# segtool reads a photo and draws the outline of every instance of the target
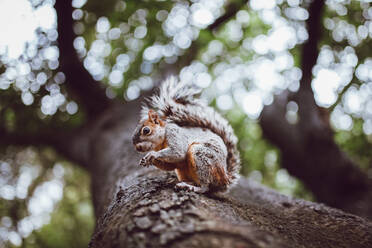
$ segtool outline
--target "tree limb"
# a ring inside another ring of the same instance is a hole
[[[190,65],[198,55],[199,48],[205,46],[206,42],[201,39],[199,34],[199,38],[197,40],[193,41],[190,47],[184,55],[181,55],[177,63],[170,65],[166,64],[163,68],[160,68],[160,78],[166,78],[170,75],[178,75],[180,70],[185,67]],[[236,15],[236,14],[249,0],[243,0],[238,2],[238,3],[234,1],[230,3],[225,7],[226,11],[224,14],[217,18],[214,22],[200,32],[207,32],[211,34],[227,22]]]
[[[84,107],[89,119],[93,119],[99,114],[103,112],[112,102],[106,97],[104,89],[100,87],[99,82],[95,81],[89,73],[83,66],[82,62],[79,59],[73,46],[73,41],[75,37],[73,30],[73,26],[72,13],[73,9],[70,1],[57,0],[55,6],[58,19],[58,42],[60,53],[60,70],[64,72],[66,76],[66,85],[68,92],[72,97],[77,99]],[[32,145],[36,146],[47,145],[54,147],[58,152],[75,162],[84,165],[81,154],[74,153],[71,149],[67,149],[68,145],[80,143],[81,147],[76,149],[82,151],[84,146],[80,140],[80,137],[85,137],[82,134],[86,128],[86,126],[76,130],[66,131],[66,130],[47,128],[42,128],[36,133],[25,132],[21,130],[17,132],[8,132],[3,127],[0,131],[0,144],[7,145],[19,145],[23,146]],[[2,120],[6,107],[3,107],[0,111],[0,116]]]
[[[306,22],[306,25],[308,33],[308,40],[304,44],[302,50],[302,62],[301,60],[302,77],[300,85],[300,90],[304,89],[311,90],[312,68],[316,63],[318,56],[318,44],[321,37],[321,26],[322,26],[321,22],[324,4],[326,2],[323,0],[313,0],[309,7],[309,17]]]
[[[303,76],[300,82],[300,90],[288,99],[288,93],[284,92],[270,105],[265,107],[261,114],[260,123],[265,137],[279,147],[281,151],[281,165],[294,175],[304,182],[318,200],[332,206],[372,219],[372,207],[368,201],[372,196],[372,182],[340,149],[333,139],[333,134],[329,122],[329,118],[322,118],[321,114],[322,110],[316,105],[311,87],[312,75],[312,69],[316,62],[318,54],[318,44],[320,37],[321,14],[324,1],[320,0],[314,0],[311,4],[309,10],[310,16],[307,22],[309,33],[309,39],[304,45],[302,51],[302,66]],[[283,113],[288,102],[293,99],[299,104],[299,122],[295,125],[291,125],[287,122]]]
[[[249,1],[247,0],[243,0],[238,3],[234,2],[232,2],[225,8],[226,10],[225,14],[224,14],[216,19],[213,23],[208,26],[207,29],[211,31],[215,31],[216,30],[228,21],[233,17],[234,17],[239,10]]]
[[[85,161],[87,161],[86,156],[85,158],[86,151],[89,147],[88,138],[86,134],[88,126],[84,126],[80,128],[75,130],[52,129],[45,127],[46,128],[41,128],[36,132],[29,132],[20,130],[16,132],[9,132],[4,129],[0,129],[0,146],[38,146],[36,147],[45,146],[49,146],[54,148],[59,154],[83,167],[86,167]]]
[[[100,83],[94,80],[88,71],[84,68],[82,63],[79,59],[73,46],[73,42],[76,36],[73,30],[72,8],[71,1],[57,0],[55,6],[58,19],[58,42],[60,53],[60,69],[66,74],[66,85],[69,92],[72,96],[78,99],[82,103],[86,110],[88,117],[93,118],[104,110],[109,103],[109,99],[105,96],[105,90],[101,87]]]
[[[344,86],[342,90],[338,93],[338,96],[334,104],[331,105],[328,109],[331,113],[337,105],[341,102],[342,98],[344,95],[348,90],[351,86],[355,85],[359,85],[362,83],[360,82],[354,78],[348,83],[348,84]]]
[[[298,143],[297,139],[299,136],[298,129],[294,128],[296,125],[291,124],[286,120],[286,116],[288,99],[291,93],[288,91],[286,91],[281,94],[276,96],[272,104],[264,107],[262,111],[261,118],[260,122],[265,124],[261,126],[266,137],[274,144],[280,147],[286,147],[287,152],[297,154],[299,151],[298,147],[294,144]],[[275,128],[271,128],[271,125],[265,125],[267,123],[275,123]],[[284,136],[287,139],[283,139]],[[283,145],[286,144],[286,146]]]
[[[300,87],[298,92],[296,95],[296,101],[299,107],[298,116],[299,114],[299,126],[302,132],[311,133],[316,135],[324,130],[324,125],[319,116],[319,109],[315,102],[314,94],[311,87],[312,77],[312,70],[317,60],[319,51],[318,50],[318,44],[321,37],[321,19],[325,0],[313,0],[309,7],[309,17],[306,22],[309,38],[307,42],[303,45],[301,57],[302,57],[301,63],[302,77],[300,81]]]

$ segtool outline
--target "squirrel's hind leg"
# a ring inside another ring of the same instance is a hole
[[[193,143],[188,147],[187,157],[187,161],[190,168],[192,168],[197,176],[198,181],[197,184],[199,184],[201,189],[199,191],[205,192],[210,190],[214,191],[223,190],[227,187],[228,182],[227,175],[224,168],[225,166],[224,158],[222,153],[219,149],[218,145],[211,143]]]

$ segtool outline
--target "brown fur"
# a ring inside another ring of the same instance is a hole
[[[193,145],[197,144],[199,144],[195,142],[191,144],[190,144],[187,151],[186,158],[186,162],[184,163],[178,164],[178,166],[176,170],[177,177],[179,181],[187,182],[191,182],[198,186],[200,185],[200,181],[197,174],[197,169],[193,156],[191,149]]]
[[[230,182],[228,178],[226,173],[225,173],[224,169],[219,166],[214,166],[210,168],[211,172],[216,183],[215,183],[217,187],[226,187]]]
[[[155,111],[150,109],[149,112],[149,117],[148,119],[144,121],[143,126],[146,126],[150,128],[152,133],[154,131],[157,125],[161,125],[159,126],[163,127],[165,126],[165,122],[160,118],[158,116]]]
[[[159,125],[163,127],[165,126],[165,123],[154,110],[150,109],[148,113],[148,120],[144,121],[147,122],[149,122],[155,125]]]
[[[179,165],[176,169],[176,173],[179,180],[180,181],[187,182],[191,182],[198,186],[200,186],[200,179],[198,178],[197,169],[197,165],[196,167],[194,156],[195,156],[192,152],[192,146],[200,143],[196,142],[193,142],[193,143],[189,145],[186,156],[186,163],[183,163]],[[227,175],[223,168],[218,165],[209,168],[210,170],[210,175],[214,178],[213,182],[214,180],[213,186],[219,188],[226,188],[229,183],[230,185],[230,180],[229,180]]]
[[[186,155],[186,162],[187,168],[186,172],[187,172],[189,178],[193,180],[190,181],[192,181],[198,185],[200,185],[200,181],[197,174],[197,169],[193,156],[192,149],[191,151],[192,146],[200,143],[194,142],[193,143],[189,145]]]

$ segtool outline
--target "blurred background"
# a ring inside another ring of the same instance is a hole
[[[194,84],[204,89],[201,97],[229,119],[238,137],[243,165],[241,174],[288,195],[313,200],[312,193],[280,166],[280,151],[264,139],[258,119],[264,106],[272,103],[275,95],[284,90],[297,91],[300,85],[302,56],[301,45],[309,39],[305,24],[309,17],[308,0],[199,0],[181,1],[149,0],[105,0],[73,0],[73,45],[83,66],[104,89],[107,97],[125,102],[135,100],[144,92],[150,90],[169,74],[178,74],[180,79]],[[87,247],[95,222],[91,201],[89,174],[78,166],[71,164],[49,147],[4,145],[0,149],[0,247]],[[86,114],[74,97],[66,91],[66,75],[59,70],[60,50],[58,44],[57,17],[54,0],[0,0],[0,127],[14,133],[43,128],[60,127],[71,129],[84,123]],[[321,20],[322,34],[319,43],[319,56],[312,72],[312,87],[317,105],[327,109],[335,141],[358,165],[363,172],[372,177],[372,9],[371,0],[327,0]],[[298,105],[292,101],[287,104],[286,120],[290,123],[297,123]],[[221,16],[229,17],[222,21]]]

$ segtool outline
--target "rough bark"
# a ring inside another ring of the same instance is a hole
[[[79,145],[80,150],[75,150],[76,156],[83,154],[92,176],[93,201],[98,222],[89,247],[289,247],[370,247],[372,243],[372,224],[365,219],[319,204],[291,198],[242,178],[228,195],[205,195],[175,190],[176,179],[173,173],[168,173],[152,168],[141,168],[138,164],[141,155],[134,150],[131,140],[131,133],[138,119],[139,103],[133,102],[125,105],[119,104],[105,113],[97,122],[80,133],[79,140],[86,140]]]
[[[321,36],[321,16],[324,0],[314,0],[309,7],[309,18],[307,24],[310,39],[304,45],[302,51],[302,63],[301,67],[303,74],[298,92],[294,93],[285,92],[275,97],[275,101],[270,106],[265,106],[261,114],[260,123],[265,137],[281,150],[281,166],[287,169],[289,173],[300,179],[314,195],[317,200],[331,206],[362,216],[372,219],[372,206],[369,199],[372,199],[372,181],[338,146],[334,141],[327,111],[318,107],[315,102],[314,95],[311,87],[312,77],[312,68],[316,63],[318,55],[318,42]],[[298,115],[299,119],[298,124],[292,125],[286,119],[286,107],[289,101],[295,101],[299,107]]]

